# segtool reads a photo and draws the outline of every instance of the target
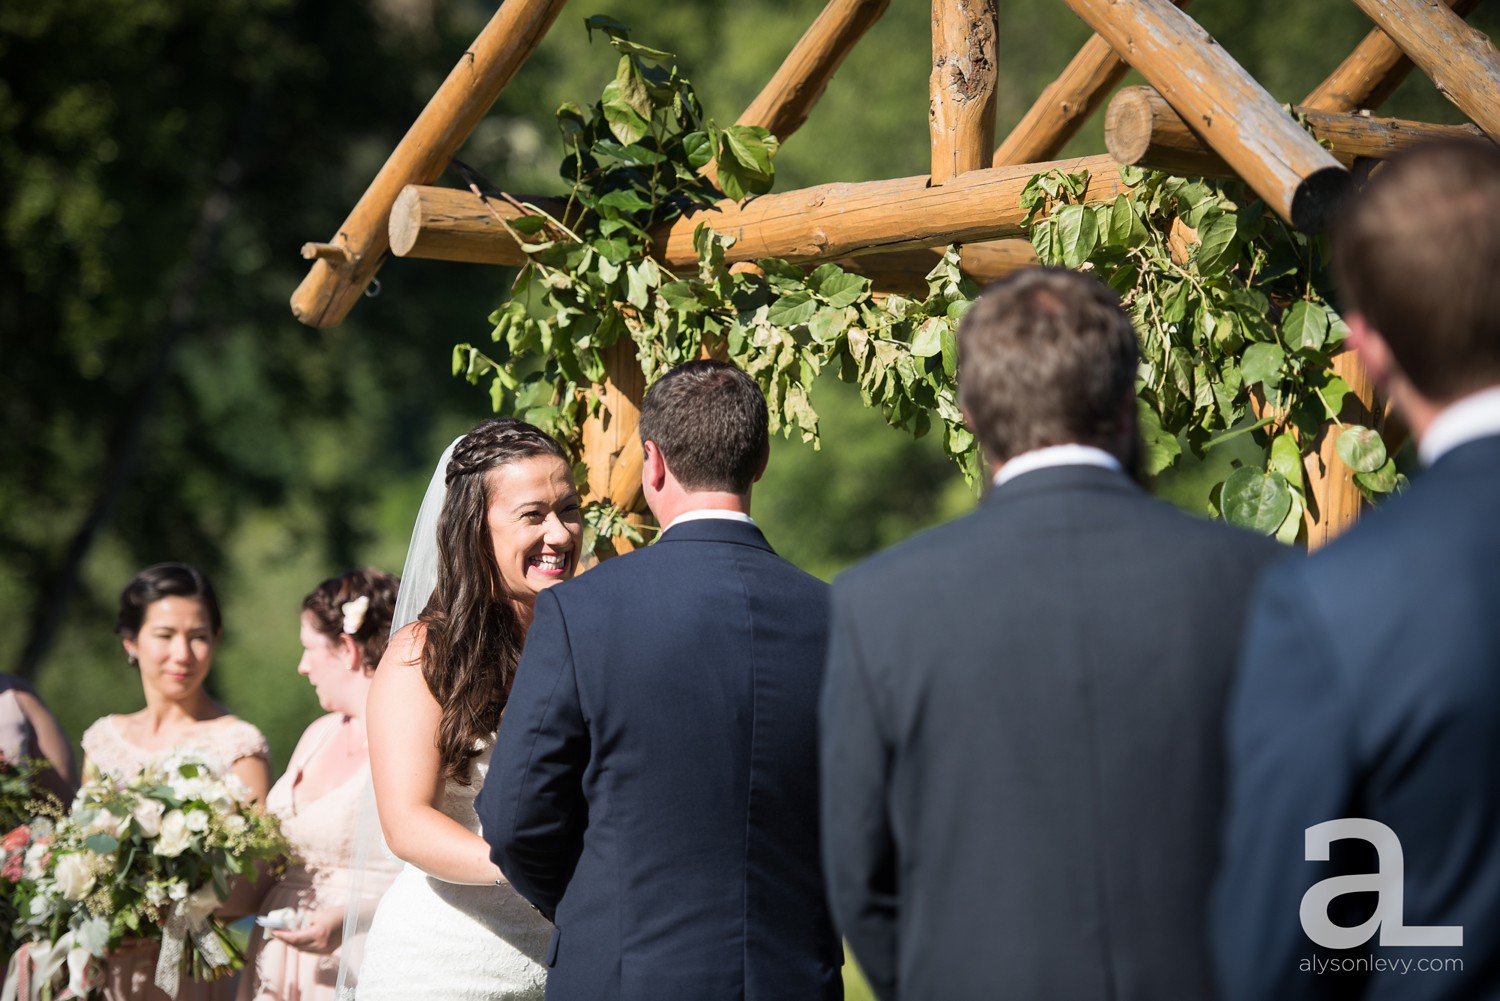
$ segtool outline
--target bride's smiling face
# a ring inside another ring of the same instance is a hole
[[[487,524],[502,582],[509,596],[530,607],[539,591],[570,578],[576,570],[582,529],[580,501],[569,465],[554,455],[538,455],[501,465],[486,473],[488,493]]]

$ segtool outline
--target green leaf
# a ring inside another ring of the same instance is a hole
[[[785,328],[807,323],[818,309],[818,304],[808,292],[795,292],[781,297],[768,308],[767,320],[774,325]]]
[[[612,38],[617,37],[628,37],[630,29],[626,24],[606,15],[596,14],[585,18],[585,26],[590,42],[592,38],[592,32],[597,29],[602,31]]]
[[[630,41],[622,37],[616,36],[611,38],[611,44],[620,52],[656,62],[663,62],[673,60],[675,55],[669,52],[652,48]]]
[[[1296,351],[1320,349],[1326,341],[1329,330],[1329,314],[1323,306],[1304,300],[1298,300],[1283,315],[1280,327],[1283,339],[1291,350]]]
[[[1342,377],[1329,373],[1322,373],[1326,378],[1322,386],[1318,387],[1321,398],[1325,403],[1325,412],[1328,420],[1337,420],[1342,408],[1345,399],[1352,390],[1348,383]]]
[[[817,295],[833,307],[842,308],[853,304],[867,291],[870,285],[869,279],[845,271],[836,264],[829,263],[820,266],[809,277],[809,284],[813,286]]]
[[[1268,470],[1279,474],[1294,488],[1301,489],[1303,484],[1303,470],[1301,450],[1292,434],[1284,433],[1274,439],[1271,445]]]
[[[627,302],[638,309],[645,309],[650,301],[650,291],[651,285],[647,271],[641,264],[626,265],[627,283]]]
[[[918,329],[912,339],[910,346],[911,354],[916,357],[926,358],[935,356],[941,353],[942,347],[941,331],[947,327],[946,321],[941,318],[933,317],[925,321]]]
[[[1181,446],[1176,437],[1162,427],[1160,418],[1155,409],[1143,400],[1137,400],[1138,427],[1143,449],[1142,456],[1145,472],[1153,476],[1170,467],[1181,453]]]
[[[957,351],[956,334],[951,324],[942,329],[942,363],[945,377],[951,380],[955,377],[957,366]]]
[[[748,195],[769,192],[774,180],[772,158],[777,148],[777,140],[763,127],[734,125],[721,131],[717,159],[720,187],[729,198],[740,200]]]
[[[597,207],[614,209],[624,212],[636,212],[650,209],[652,205],[635,191],[630,189],[621,189],[609,193],[598,200]]]
[[[1242,427],[1237,427],[1219,434],[1214,437],[1202,446],[1203,451],[1210,449],[1272,424],[1274,419],[1268,417]]]
[[[1379,434],[1370,428],[1357,425],[1349,425],[1339,436],[1335,444],[1336,452],[1348,467],[1358,473],[1373,473],[1381,469],[1387,461],[1387,451]]]
[[[1109,225],[1107,231],[1107,241],[1110,245],[1133,248],[1143,242],[1146,236],[1145,227],[1132,200],[1123,195],[1116,198],[1110,206]]]
[[[1240,368],[1243,379],[1247,385],[1262,385],[1273,390],[1280,382],[1280,371],[1285,359],[1284,353],[1280,347],[1273,344],[1255,343],[1246,349],[1241,359]]]
[[[1356,483],[1375,494],[1394,492],[1397,485],[1397,472],[1395,463],[1393,459],[1388,458],[1382,466],[1373,472],[1356,472],[1353,477]]]
[[[682,146],[689,164],[694,170],[701,169],[713,158],[713,142],[706,133],[701,131],[695,131],[684,136],[682,140]]]
[[[1289,545],[1296,541],[1301,531],[1304,512],[1304,507],[1301,501],[1294,495],[1287,515],[1275,534],[1276,539],[1284,544]]]
[[[818,343],[825,344],[835,341],[848,327],[853,311],[846,308],[826,307],[817,311],[807,324],[810,336]]]
[[[1286,480],[1276,473],[1267,474],[1249,467],[1241,467],[1230,474],[1222,488],[1220,503],[1224,519],[1230,523],[1254,530],[1268,536],[1276,532],[1285,520],[1291,507],[1292,495]]]
[[[85,838],[83,844],[86,849],[97,854],[103,855],[113,853],[120,847],[119,839],[106,834],[98,833]]]
[[[1232,260],[1231,251],[1235,244],[1237,232],[1237,216],[1232,213],[1226,213],[1213,221],[1200,234],[1200,245],[1193,260],[1200,274],[1207,274],[1223,270],[1224,266]]]
[[[627,55],[622,57],[616,79],[607,84],[601,96],[601,105],[611,132],[625,147],[636,143],[648,133],[651,110],[649,97],[630,59]]]
[[[1076,269],[1091,255],[1097,246],[1098,236],[1096,217],[1092,210],[1083,205],[1063,205],[1052,215],[1057,227],[1058,250],[1063,266]]]

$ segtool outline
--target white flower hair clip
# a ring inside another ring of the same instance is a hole
[[[356,598],[341,605],[341,609],[343,617],[343,633],[351,635],[356,634],[362,626],[370,603],[369,595],[361,595]]]

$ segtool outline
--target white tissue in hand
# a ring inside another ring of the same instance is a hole
[[[274,930],[294,930],[300,927],[302,920],[302,915],[294,908],[279,908],[257,918],[255,922],[264,928]]]

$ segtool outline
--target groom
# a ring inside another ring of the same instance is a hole
[[[656,545],[606,562],[573,581],[542,592],[477,810],[493,857],[513,886],[557,926],[547,956],[550,1001],[788,1001],[841,998],[841,950],[824,902],[818,851],[816,714],[827,628],[827,587],[777,556],[748,515],[752,484],[764,471],[769,451],[766,401],[753,379],[727,362],[694,361],[673,369],[650,388],[641,409],[644,497],[664,530]]]

